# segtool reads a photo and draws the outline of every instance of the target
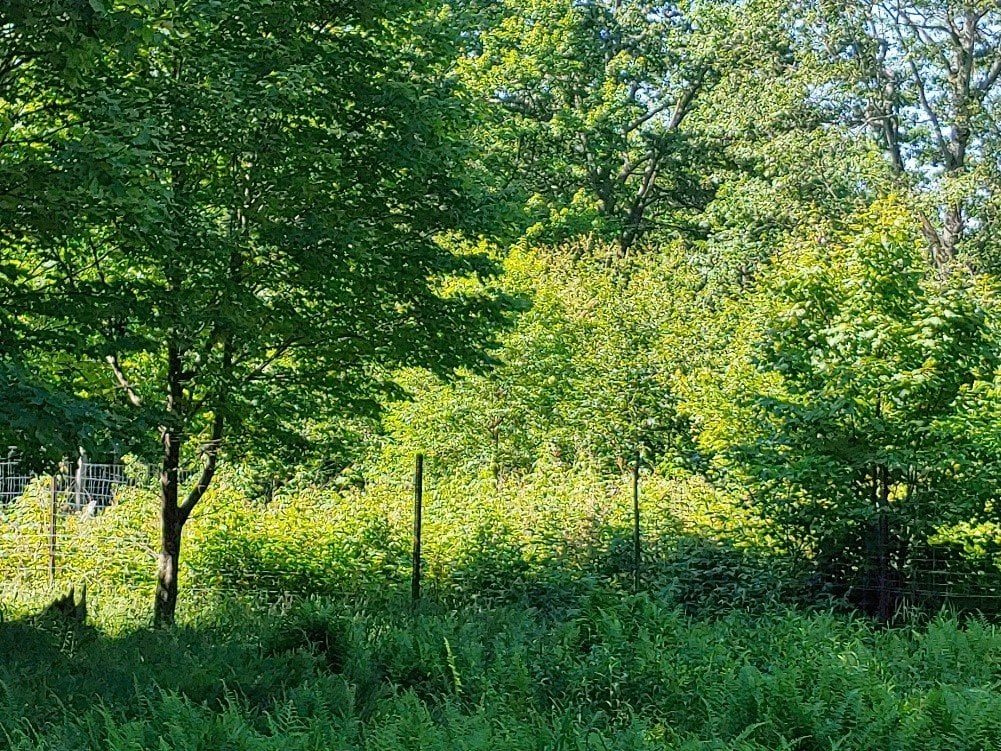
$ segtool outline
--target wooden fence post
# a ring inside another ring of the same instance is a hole
[[[414,488],[414,513],[411,593],[412,597],[412,602],[415,606],[420,598],[421,576],[422,511],[423,491],[423,468],[424,458],[423,454],[417,454],[415,465]]]

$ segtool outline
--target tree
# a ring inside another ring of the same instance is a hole
[[[505,261],[505,283],[511,291],[533,301],[503,338],[496,354],[500,364],[488,373],[445,384],[423,374],[414,374],[406,384],[416,398],[393,406],[385,420],[392,442],[379,472],[400,464],[400,452],[424,451],[437,457],[434,464],[449,473],[488,473],[498,482],[540,468],[586,466],[604,472],[620,471],[641,452],[650,463],[671,462],[688,443],[689,427],[678,417],[673,378],[678,361],[676,346],[695,314],[691,306],[694,276],[674,248],[661,251],[643,249],[642,258],[623,261],[610,268],[568,247],[555,252],[513,249]]]
[[[174,620],[178,589],[177,574],[183,526],[203,496],[224,453],[294,437],[306,422],[377,411],[384,396],[399,393],[388,372],[399,365],[427,366],[440,373],[487,361],[484,348],[506,305],[487,285],[493,264],[442,239],[488,229],[492,219],[461,138],[467,114],[460,92],[446,74],[453,49],[445,18],[438,18],[423,4],[297,2],[288,4],[189,1],[159,5],[134,16],[137,32],[124,47],[102,49],[101,65],[81,75],[95,105],[73,142],[61,145],[50,161],[60,165],[85,143],[104,155],[105,176],[89,185],[88,205],[115,209],[90,213],[86,234],[32,249],[55,268],[35,315],[77,332],[75,356],[102,370],[87,373],[87,393],[113,392],[138,422],[157,426],[162,528],[154,621],[166,625]],[[203,469],[190,487],[183,489],[179,475],[184,455],[200,455]]]
[[[701,270],[707,282],[704,297],[718,303],[725,294],[750,290],[758,273],[766,267],[776,248],[808,226],[830,221],[858,211],[900,186],[873,141],[861,137],[841,108],[842,100],[834,96],[831,64],[816,54],[817,30],[808,24],[802,5],[784,0],[752,0],[740,3],[698,3],[728,20],[719,25],[726,37],[725,49],[712,57],[718,80],[706,95],[696,99],[686,121],[701,139],[716,146],[719,155],[708,178],[716,190],[697,219],[697,231],[684,233],[690,257]]]
[[[997,262],[991,241],[998,215],[997,182],[999,144],[997,122],[1001,72],[1001,12],[996,3],[979,0],[882,0],[850,3],[806,2],[800,13],[807,31],[802,41],[827,71],[818,84],[838,110],[838,119],[867,134],[877,144],[896,173],[900,190],[914,189],[921,198],[922,227],[934,264],[945,267],[965,248],[969,259],[986,269],[994,269]]]
[[[687,122],[699,99],[710,98],[726,43],[729,18],[713,4],[664,3],[645,0],[579,2],[569,3],[558,0],[507,0],[474,17],[474,29],[468,34],[469,52],[459,63],[459,72],[484,102],[491,102],[478,133],[487,161],[508,186],[519,189],[527,202],[530,240],[553,243],[589,233],[617,244],[617,254],[625,256],[641,239],[655,230],[689,229],[693,218],[714,193],[704,164],[712,160],[712,149]]]
[[[990,386],[999,363],[995,323],[966,276],[939,277],[927,266],[918,221],[891,201],[856,218],[831,239],[810,241],[783,253],[756,299],[737,367],[731,368],[731,393],[717,393],[716,399],[734,399],[737,409],[717,409],[714,401],[688,400],[686,407],[701,412],[704,446],[720,451],[724,467],[749,487],[761,512],[824,572],[871,590],[870,609],[884,618],[891,615],[900,575],[925,548],[935,527],[979,513],[999,489],[996,457],[964,428],[970,414],[994,411],[982,400],[994,398]],[[979,463],[983,471],[969,467],[957,472],[958,455]],[[715,388],[707,383],[702,398]],[[853,582],[853,568],[863,572]]]
[[[98,14],[91,3],[80,0],[47,0],[43,2],[9,1],[0,10],[0,267],[0,445],[18,447],[21,462],[34,470],[50,469],[80,448],[92,451],[111,445],[113,432],[120,443],[128,444],[125,425],[115,420],[108,403],[74,396],[72,388],[56,376],[53,360],[73,361],[62,354],[80,343],[72,332],[37,315],[55,304],[48,294],[62,259],[58,254],[37,252],[41,248],[83,242],[87,225],[105,208],[97,204],[81,205],[81,185],[88,185],[103,172],[101,149],[91,149],[80,131],[89,114],[98,109],[82,80],[100,66],[102,45],[121,41],[128,32],[129,13]]]

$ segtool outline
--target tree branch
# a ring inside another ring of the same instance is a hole
[[[187,520],[194,508],[204,495],[216,471],[219,451],[223,434],[224,422],[222,412],[220,411],[214,415],[211,437],[205,448],[205,454],[206,460],[197,484],[188,493],[183,504],[179,505],[179,512],[182,524]]]
[[[691,105],[695,98],[701,90],[705,79],[705,72],[703,69],[700,73],[696,81],[688,88],[677,102],[668,125],[668,130],[674,130],[678,128],[690,110]]]
[[[651,119],[662,113],[669,108],[671,103],[668,101],[665,102],[649,110],[644,114],[630,123],[624,128],[623,133],[628,134],[633,132]]]
[[[120,365],[117,354],[111,354],[106,357],[106,361],[108,362],[117,381],[120,386],[125,392],[129,403],[138,408],[142,406],[142,400],[126,377]]]
[[[1001,56],[995,58],[995,60],[981,81],[975,85],[975,89],[978,93],[978,99],[982,100],[993,87],[1001,76]]]
[[[946,163],[947,168],[954,169],[953,153],[948,147],[940,121],[928,98],[924,80],[913,60],[908,61],[916,85],[922,109],[932,126],[936,143]]]

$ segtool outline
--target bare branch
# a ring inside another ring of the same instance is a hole
[[[127,399],[133,406],[138,408],[142,406],[142,400],[126,377],[121,367],[117,354],[112,354],[105,357],[111,368],[113,373],[120,386],[125,392]]]
[[[677,102],[668,125],[668,129],[673,130],[678,128],[690,110],[693,101],[702,88],[705,78],[705,71],[703,70],[696,81],[687,89]]]
[[[982,100],[987,93],[994,87],[1001,75],[1001,54],[994,61],[982,80],[978,83],[974,87],[978,94],[978,98]]]
[[[913,79],[916,84],[922,110],[931,123],[936,143],[949,169],[955,168],[953,155],[947,144],[939,118],[928,98],[925,82],[913,60],[909,58],[908,63],[911,70]]]
[[[635,161],[630,161],[627,156],[622,167],[616,178],[622,183],[630,177],[652,157],[648,151],[640,158]]]
[[[665,102],[649,110],[643,115],[636,119],[624,128],[624,134],[628,134],[633,132],[650,120],[670,108],[670,101]]]

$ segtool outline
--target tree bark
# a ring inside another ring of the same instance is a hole
[[[181,448],[187,436],[185,428],[191,415],[192,406],[184,391],[184,384],[193,376],[184,370],[181,348],[171,339],[167,346],[167,395],[166,410],[170,420],[160,429],[163,449],[161,480],[161,540],[154,607],[154,626],[169,626],[174,625],[178,594],[178,568],[183,527],[194,508],[203,497],[214,476],[224,429],[223,411],[226,391],[221,389],[212,410],[213,416],[209,440],[202,448],[204,463],[200,477],[194,487],[189,490],[183,502],[179,498],[180,481],[179,474]],[[232,368],[232,342],[228,337],[224,342],[222,362],[224,373],[229,374]]]
[[[154,613],[154,625],[158,627],[174,625],[178,590],[178,564],[180,552],[181,537],[184,521],[181,509],[178,505],[179,477],[178,477],[181,437],[177,432],[165,430],[163,434],[163,442],[164,448],[161,478],[161,547],[159,557]]]
[[[154,625],[159,628],[174,625],[178,593],[178,568],[183,524],[178,515],[179,509],[164,502],[162,509],[161,549],[159,556],[155,605],[154,610]]]
[[[174,624],[178,594],[178,566],[183,528],[193,509],[201,499],[211,482],[217,466],[219,449],[224,427],[224,422],[221,411],[214,415],[210,441],[204,448],[205,463],[197,483],[188,493],[183,503],[179,503],[179,471],[182,437],[180,433],[167,430],[163,433],[164,452],[161,479],[161,540],[154,611],[154,626],[170,626]]]

